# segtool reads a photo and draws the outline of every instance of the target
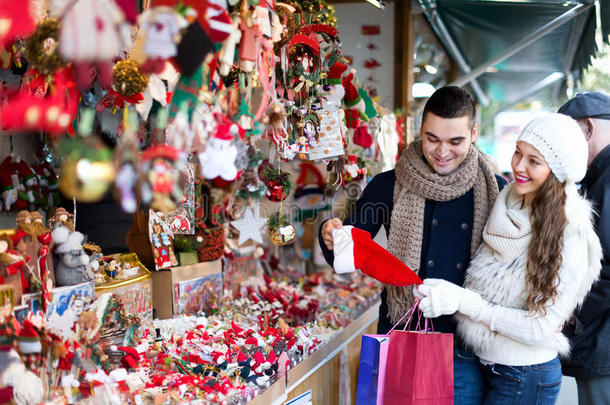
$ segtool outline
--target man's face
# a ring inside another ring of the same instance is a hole
[[[422,140],[422,147],[424,157],[433,170],[440,175],[445,175],[449,174],[463,162],[467,155],[471,144],[477,139],[478,131],[476,124],[472,127],[468,116],[453,118],[442,118],[430,112],[426,112],[420,131],[420,136]]]

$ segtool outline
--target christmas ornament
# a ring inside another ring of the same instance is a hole
[[[361,181],[366,175],[367,171],[365,167],[360,167],[358,163],[358,157],[355,155],[348,155],[348,163],[344,167],[344,171],[343,178],[345,183]]]
[[[274,169],[268,162],[262,164],[259,168],[259,177],[264,182],[268,189],[266,196],[270,201],[279,202],[284,200],[290,192],[292,188],[292,184],[290,181],[290,175],[288,172],[284,172],[279,169]]]
[[[327,83],[323,84],[319,90],[321,102],[321,107],[317,112],[320,119],[319,125],[320,129],[319,137],[315,143],[310,145],[309,159],[313,160],[327,159],[345,154],[344,153],[344,147],[343,132],[341,126],[343,112],[340,107],[342,99],[345,93],[343,87],[340,82],[342,73],[346,70],[346,66],[337,62],[330,69],[328,75]]]
[[[60,9],[53,11],[59,16],[63,16],[59,40],[59,52],[64,59],[72,61],[77,85],[82,89],[88,88],[93,80],[91,65],[94,65],[98,80],[104,88],[109,88],[112,83],[112,62],[119,54],[123,47],[130,48],[130,30],[122,10],[117,6],[114,0],[80,0],[76,2],[69,2]]]
[[[85,138],[73,139],[63,139],[60,144],[60,149],[65,158],[61,166],[61,172],[59,184],[60,191],[69,198],[74,198],[78,201],[87,202],[96,202],[103,196],[114,179],[115,173],[111,160],[112,152],[101,143],[100,139],[90,136]]]
[[[237,13],[232,16],[232,31],[229,37],[224,40],[218,57],[220,61],[219,70],[220,75],[224,77],[228,76],[234,63],[235,52],[237,46],[240,42],[242,33],[239,28],[242,21]]]
[[[59,38],[60,24],[57,19],[50,18],[38,25],[34,34],[26,39],[24,43],[25,48],[24,55],[32,68],[44,75],[52,75],[56,70],[65,65],[57,49],[57,42]],[[53,43],[49,48],[48,41]]]
[[[154,210],[164,212],[168,212],[176,209],[176,201],[181,201],[183,194],[179,184],[180,173],[184,168],[185,160],[183,154],[178,150],[166,145],[156,145],[144,151],[141,155],[141,159],[143,163],[143,172],[146,173],[145,195],[152,195],[152,200],[149,206]]]
[[[372,240],[371,235],[367,232],[351,226],[344,226],[339,229],[333,229],[334,258],[333,267],[337,273],[342,274],[359,270],[385,284],[404,286],[422,283],[421,279],[407,266],[382,247]]]
[[[226,122],[218,125],[216,132],[209,142],[205,151],[199,154],[200,168],[202,176],[207,179],[214,179],[218,177],[227,181],[232,181],[236,179],[238,172],[235,162],[238,152],[237,148],[234,144],[234,137],[239,134],[240,130],[239,125]]]
[[[239,236],[238,245],[243,245],[249,239],[262,244],[262,239],[260,231],[267,221],[259,216],[260,207],[257,203],[254,206],[245,208],[242,218],[236,221],[232,221],[231,225],[235,227],[239,232]]]
[[[188,26],[187,20],[179,14],[172,8],[164,6],[160,6],[144,11],[138,18],[138,23],[141,30],[137,33],[142,39],[142,52],[145,56],[145,61],[137,61],[143,63],[146,71],[155,71],[162,67],[166,59],[173,57],[177,54],[177,44],[181,38],[180,31]],[[138,44],[138,38],[135,43]]]
[[[132,97],[139,93],[145,91],[148,86],[148,75],[142,74],[139,69],[138,65],[134,60],[126,59],[117,62],[112,69],[113,79],[113,87],[117,93],[126,98]]]
[[[366,106],[356,87],[353,83],[354,75],[352,71],[349,75],[342,79],[342,84],[345,89],[345,96],[343,100],[346,107],[345,115],[347,127],[355,129],[359,127],[361,118],[368,120],[364,113],[366,109]]]
[[[269,233],[270,239],[274,245],[282,246],[294,242],[296,232],[293,225],[289,223],[286,215],[281,215],[280,212],[275,212],[270,215],[266,225]]]

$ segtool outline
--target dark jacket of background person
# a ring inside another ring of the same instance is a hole
[[[595,159],[588,168],[586,176],[581,183],[582,187],[581,192],[593,203],[598,216],[595,217],[595,228],[603,249],[602,268],[599,281],[593,287],[582,306],[575,314],[573,321],[564,327],[564,332],[570,339],[572,348],[570,358],[563,360],[563,374],[581,378],[592,378],[610,375],[610,146],[607,146]]]

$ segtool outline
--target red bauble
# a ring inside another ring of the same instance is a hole
[[[282,184],[274,180],[271,180],[266,183],[268,190],[266,194],[267,199],[273,202],[279,202],[284,200],[288,196]]]

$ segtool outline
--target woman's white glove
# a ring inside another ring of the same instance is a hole
[[[426,318],[435,318],[444,315],[451,315],[458,311],[462,312],[461,310],[463,306],[470,307],[482,299],[480,295],[475,292],[468,290],[442,279],[425,279],[422,285],[418,285],[416,296],[421,299],[419,306],[420,310]]]

